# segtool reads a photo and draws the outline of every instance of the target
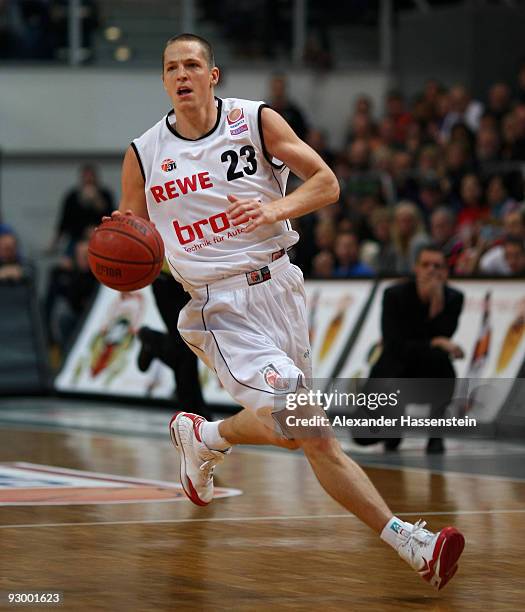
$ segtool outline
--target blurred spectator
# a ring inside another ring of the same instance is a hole
[[[481,274],[498,276],[523,276],[525,273],[525,244],[523,239],[507,236],[502,244],[489,249],[481,258],[479,264],[479,271]]]
[[[480,129],[476,137],[476,147],[475,149],[477,161],[481,163],[493,162],[500,159],[500,154],[501,144],[498,130],[488,127],[480,128]]]
[[[359,256],[359,242],[358,237],[355,233],[349,232],[338,233],[335,243],[335,248],[336,266],[334,274],[335,278],[344,278],[367,277],[375,275],[373,269],[360,261]]]
[[[487,203],[490,210],[490,215],[493,220],[501,220],[505,213],[517,207],[517,204],[514,199],[510,197],[503,176],[499,175],[494,175],[489,179],[486,192],[487,194]]]
[[[392,90],[387,94],[385,102],[386,111],[385,116],[391,119],[394,123],[395,135],[395,140],[397,144],[404,144],[408,125],[412,122],[412,118],[409,112],[406,111],[405,106],[405,101],[403,95],[398,90]]]
[[[525,207],[523,204],[521,208],[508,210],[503,216],[503,228],[504,234],[521,240],[525,240]]]
[[[365,197],[371,196],[383,198],[381,177],[378,172],[373,169],[371,165],[371,153],[369,145],[365,139],[355,139],[349,147],[349,153],[350,171],[349,176],[342,189],[342,198],[347,208],[347,214],[356,213],[359,209],[360,200]]]
[[[468,156],[467,148],[462,142],[452,142],[446,147],[445,154],[445,183],[449,201],[453,205],[459,205],[461,182],[464,176],[472,169],[472,165]]]
[[[322,250],[314,258],[312,264],[312,278],[325,279],[334,278],[335,259],[333,253],[328,250]]]
[[[400,148],[396,138],[396,126],[394,120],[390,117],[384,117],[379,124],[377,137],[373,143],[373,147],[385,146],[391,149]]]
[[[24,271],[19,251],[18,243],[15,235],[9,232],[0,233],[0,280],[20,280],[24,275]]]
[[[294,263],[300,267],[306,276],[310,276],[313,272],[312,268],[314,259],[317,253],[324,251],[333,252],[333,247],[335,242],[336,232],[335,220],[328,216],[319,216],[317,213],[305,216],[298,220],[293,221],[294,229],[300,232],[302,239],[295,253]],[[325,215],[330,211],[323,210]]]
[[[432,109],[432,114],[434,117],[437,113],[437,110],[439,98],[442,91],[442,87],[440,83],[435,79],[429,79],[425,84],[423,93],[422,98],[427,105]]]
[[[322,250],[332,251],[335,243],[336,235],[336,230],[334,222],[329,219],[320,219],[315,227],[314,234],[315,247],[317,251],[324,251]]]
[[[480,118],[483,112],[483,106],[479,101],[472,99],[471,94],[465,86],[461,85],[456,85],[450,89],[449,98],[450,108],[443,121],[441,128],[441,132],[445,141],[449,139],[453,127],[456,123],[463,122],[474,132],[478,130]]]
[[[503,117],[501,131],[502,137],[502,148],[501,155],[504,160],[512,160],[515,150],[515,143],[517,139],[516,128],[516,121],[514,113],[509,113]]]
[[[520,103],[514,108],[513,115],[514,142],[513,143],[511,155],[511,159],[521,161],[525,160],[525,103]]]
[[[331,168],[334,164],[334,155],[327,145],[326,136],[324,132],[315,128],[308,128],[306,135],[305,140],[309,146],[313,148],[322,158]]]
[[[62,239],[67,239],[66,253],[72,256],[76,242],[86,236],[86,231],[89,227],[97,226],[101,221],[102,216],[109,216],[114,209],[113,196],[108,189],[100,185],[96,170],[92,165],[86,165],[80,169],[80,184],[68,192],[63,201],[59,220],[55,234],[50,244],[49,250],[54,250]]]
[[[392,229],[392,238],[395,255],[395,270],[397,274],[410,274],[413,268],[417,254],[421,247],[428,243],[428,237],[425,232],[421,214],[415,204],[409,201],[403,201],[396,205],[394,215],[394,221]]]
[[[386,146],[380,146],[375,149],[372,154],[372,167],[378,174],[381,185],[381,193],[385,202],[392,205],[395,201],[395,188],[392,176],[392,172],[393,152]]]
[[[432,121],[434,115],[433,106],[426,101],[421,95],[415,99],[411,110],[412,122],[410,125],[417,125],[421,130],[425,129],[428,124]]]
[[[301,139],[305,139],[308,126],[303,114],[299,107],[288,98],[286,77],[283,75],[274,75],[270,82],[269,104],[275,111],[282,115]]]
[[[362,113],[368,116],[372,119],[373,115],[373,101],[368,95],[364,94],[360,94],[357,98],[355,102],[354,109],[354,114]]]
[[[424,217],[425,222],[427,223],[432,213],[442,204],[444,199],[440,183],[437,177],[433,178],[429,176],[420,180],[419,185],[418,204],[419,204]]]
[[[459,255],[463,248],[463,244],[456,231],[456,216],[453,211],[442,205],[432,213],[430,220],[430,235],[431,241],[439,247],[445,256],[449,269],[453,270]]]
[[[444,143],[443,132],[443,125],[446,117],[450,110],[450,96],[448,91],[442,90],[437,97],[435,108],[435,122],[434,133],[436,142]]]
[[[497,82],[490,87],[488,95],[488,102],[486,112],[491,114],[496,120],[499,125],[504,116],[510,111],[511,101],[511,91],[509,86],[503,82]]]
[[[481,115],[480,119],[478,131],[482,129],[490,129],[498,131],[500,128],[500,124],[490,112],[486,111]]]
[[[369,114],[361,112],[356,112],[353,116],[351,122],[350,129],[347,135],[347,142],[350,143],[355,140],[361,139],[366,141],[369,145],[375,133],[375,129],[371,118]]]
[[[420,123],[412,123],[407,126],[405,143],[405,147],[414,160],[418,155],[423,142],[422,137],[422,129]]]
[[[421,178],[426,177],[436,178],[440,171],[440,152],[437,146],[432,144],[426,144],[419,152],[417,163],[417,173]]]
[[[458,215],[458,226],[466,225],[470,225],[477,222],[486,220],[489,216],[490,212],[483,200],[483,193],[480,181],[477,175],[471,173],[464,176],[461,182],[460,205],[460,209]]]
[[[476,138],[474,132],[463,122],[458,122],[454,124],[451,130],[449,138],[450,142],[457,142],[461,143],[465,146],[467,150],[469,155],[472,156],[475,148],[475,142]]]
[[[406,151],[398,151],[394,153],[392,160],[392,177],[396,202],[404,199],[413,200],[417,199],[418,189],[417,182],[412,169],[412,156]]]
[[[197,357],[182,338],[177,328],[178,319],[182,309],[191,300],[190,296],[174,278],[166,261],[161,271],[151,285],[152,291],[157,309],[168,333],[156,330],[146,326],[141,326],[137,334],[138,338],[141,343],[141,349],[137,357],[137,367],[142,372],[146,372],[155,359],[159,360],[173,371],[175,382],[175,391],[177,403],[182,406],[190,405],[196,406],[199,413],[205,406],[205,418],[209,418],[210,414],[204,403],[199,379]]]
[[[71,267],[57,266],[51,270],[45,304],[45,312],[48,334],[51,344],[57,345],[63,350],[90,301],[98,283],[90,270],[88,263],[88,241],[82,240],[76,243]]]
[[[390,209],[383,207],[373,211],[370,217],[370,224],[372,232],[372,238],[363,242],[361,246],[360,255],[362,261],[380,275],[396,274],[395,263],[395,252],[391,236],[392,214]]]

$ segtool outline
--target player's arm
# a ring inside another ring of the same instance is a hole
[[[121,186],[122,194],[118,211],[114,211],[113,215],[127,213],[129,212],[149,220],[144,189],[144,180],[136,154],[131,145],[126,152],[123,162],[121,180]]]
[[[299,138],[285,120],[276,112],[269,108],[263,108],[261,116],[262,128],[265,144],[269,155],[278,159],[285,163],[292,172],[305,182],[292,193],[274,203],[273,208],[278,212],[279,220],[298,217],[338,201],[340,190],[338,180],[333,172],[318,154],[312,148]]]
[[[241,200],[232,195],[227,198],[232,202],[227,212],[236,225],[250,221],[246,230],[251,231],[260,225],[290,218],[296,218],[321,208],[338,200],[340,189],[336,176],[317,153],[312,148],[299,138],[285,120],[277,113],[269,108],[263,108],[261,115],[261,119],[264,142],[269,155],[283,161],[304,183],[291,194],[262,206],[253,200]]]

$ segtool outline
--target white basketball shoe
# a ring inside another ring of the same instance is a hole
[[[424,528],[427,523],[419,519],[408,532],[408,536],[405,542],[399,547],[398,552],[401,558],[405,560],[423,579],[439,590],[443,588],[455,574],[458,568],[457,562],[463,550],[465,541],[463,536],[455,527],[446,527],[436,534]]]
[[[182,486],[188,498],[195,504],[201,506],[206,506],[212,501],[214,492],[213,475],[215,466],[224,460],[225,455],[231,453],[231,448],[224,451],[211,450],[203,443],[200,431],[202,424],[206,422],[205,418],[196,414],[184,412],[178,412],[172,418],[169,424],[171,440],[179,452],[180,458],[180,477]]]

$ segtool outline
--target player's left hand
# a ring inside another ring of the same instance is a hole
[[[113,211],[110,216],[103,216],[101,221],[102,223],[107,222],[123,214],[128,215],[133,215],[134,213],[131,209],[127,209],[124,213],[118,210]]]
[[[279,220],[276,212],[272,209],[271,204],[267,204],[263,205],[259,200],[251,199],[240,199],[230,193],[227,197],[230,205],[226,210],[227,218],[236,226],[247,223],[245,230],[248,233],[253,231],[258,227],[262,225],[275,223]]]

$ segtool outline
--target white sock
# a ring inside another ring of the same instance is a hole
[[[391,546],[397,551],[400,545],[405,542],[408,537],[408,531],[412,525],[402,520],[395,516],[394,516],[387,522],[380,535],[381,539]]]
[[[216,450],[220,451],[228,449],[231,445],[228,441],[221,436],[219,432],[219,426],[222,420],[209,422],[204,422],[201,426],[200,430],[203,442],[211,450]]]

